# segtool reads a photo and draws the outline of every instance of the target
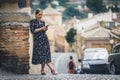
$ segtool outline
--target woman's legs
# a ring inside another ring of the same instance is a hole
[[[54,69],[50,66],[50,63],[46,63],[50,70]]]
[[[45,70],[44,72],[45,64],[41,64],[41,74],[45,75]]]
[[[49,62],[48,64],[47,62],[47,65],[51,71],[51,72],[53,75],[57,75],[57,73],[54,69],[54,68],[51,67]]]

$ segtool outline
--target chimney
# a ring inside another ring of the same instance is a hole
[[[88,13],[88,18],[92,18],[93,17],[93,13]]]
[[[117,19],[117,13],[113,13],[112,15],[112,19]]]

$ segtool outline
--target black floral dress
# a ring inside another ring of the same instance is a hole
[[[34,33],[34,30],[41,27],[45,26],[45,22],[43,21],[39,21],[36,19],[32,19],[30,22],[30,30],[33,35],[33,42],[34,40],[33,45],[33,53],[32,60],[32,64],[43,64],[51,62],[51,61],[50,46],[48,40],[48,38],[45,32],[44,30],[43,32],[43,30],[36,33]]]

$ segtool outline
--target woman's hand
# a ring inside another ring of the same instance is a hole
[[[45,25],[43,28],[44,31],[47,31],[48,29]]]
[[[48,27],[44,26],[43,25],[42,30],[47,31],[48,29]]]
[[[48,29],[47,27],[43,26],[43,27],[35,29],[34,33],[36,33],[42,30],[45,31],[49,30]]]

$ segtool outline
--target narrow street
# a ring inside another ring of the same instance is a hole
[[[47,75],[40,75],[40,65],[31,65],[31,68],[33,72],[32,72],[29,74],[23,74],[25,75],[17,74],[13,74],[9,72],[7,72],[0,70],[0,80],[120,80],[120,75],[116,75],[102,74],[67,74],[66,63],[69,59],[69,56],[72,55],[77,65],[79,65],[79,63],[77,61],[77,55],[74,53],[54,53],[56,54],[52,54],[52,64],[53,62],[58,73],[58,75],[51,75],[50,70],[47,70],[48,69],[46,66],[47,73]]]
[[[75,53],[54,53],[51,55],[52,59],[52,65],[54,65],[56,70],[57,70],[58,73],[63,74],[67,74],[67,62],[69,59],[70,54],[72,57],[73,55],[74,62],[75,60],[76,65],[78,65],[78,61],[77,54]],[[42,66],[38,65],[34,65],[30,64],[30,74],[40,74],[40,67]],[[46,65],[46,72],[49,74],[51,74],[50,71]],[[30,59],[30,61],[31,61],[31,60]]]
[[[55,66],[56,69],[58,73],[65,74],[67,73],[67,63],[69,59],[69,56],[73,56],[74,62],[75,60],[76,65],[78,65],[78,59],[76,53],[56,53],[52,55],[52,61],[54,62]]]

